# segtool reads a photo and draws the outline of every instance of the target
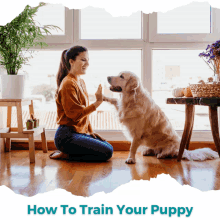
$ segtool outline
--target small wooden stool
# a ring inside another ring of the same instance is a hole
[[[216,148],[219,155],[220,157],[220,142],[219,135],[218,120],[217,109],[220,105],[220,98],[215,97],[209,98],[195,98],[192,97],[188,98],[167,98],[167,104],[185,104],[185,124],[183,133],[178,156],[177,161],[181,161],[183,153],[185,148],[188,149],[192,133],[194,120],[195,109],[195,105],[199,105],[208,106],[209,108],[209,118],[213,137]]]
[[[29,105],[29,110],[30,116],[31,118],[31,114],[34,114],[33,101],[32,99],[0,99],[0,106],[4,106],[5,108],[7,105],[7,128],[0,129],[0,138],[6,138],[5,151],[6,152],[10,152],[11,150],[11,142],[10,138],[28,138],[29,140],[29,151],[30,163],[34,163],[35,161],[35,151],[34,140],[34,136],[41,134],[42,144],[42,148],[44,153],[47,153],[48,149],[47,150],[47,145],[45,131],[45,127],[44,125],[40,125],[40,126],[31,130],[27,130],[26,127],[23,127],[22,112],[22,106],[27,105]],[[11,127],[11,110],[14,105],[17,109],[17,121],[18,127]]]

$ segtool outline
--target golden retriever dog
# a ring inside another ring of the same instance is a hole
[[[118,114],[120,122],[126,127],[129,135],[126,137],[131,139],[130,153],[125,163],[131,164],[135,163],[135,156],[138,146],[146,146],[146,149],[143,153],[144,156],[155,155],[159,159],[169,157],[177,157],[179,150],[181,140],[164,113],[151,97],[148,91],[144,89],[138,77],[134,73],[127,71],[123,71],[117,76],[109,76],[107,79],[110,85],[110,90],[114,92],[120,92],[121,96],[120,100],[103,96],[103,100],[108,102],[114,105],[119,114]],[[204,148],[191,151],[184,149],[183,158],[190,160],[202,160],[218,158],[218,153],[208,148]]]

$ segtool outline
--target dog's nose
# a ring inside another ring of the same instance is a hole
[[[111,81],[111,77],[107,77],[108,82],[110,83]]]

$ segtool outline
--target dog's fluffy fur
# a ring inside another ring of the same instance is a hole
[[[180,139],[170,122],[164,113],[160,108],[153,100],[150,96],[149,92],[144,89],[139,79],[134,73],[127,71],[123,71],[117,76],[108,77],[108,81],[111,86],[110,90],[114,92],[121,92],[121,99],[119,100],[103,96],[103,100],[113,104],[116,108],[119,114],[119,119],[122,124],[126,126],[128,132],[131,138],[131,144],[129,156],[126,161],[127,164],[135,163],[135,155],[138,147],[142,145],[147,147],[143,154],[144,156],[151,155],[155,155],[159,158],[172,157],[177,157],[180,145]],[[218,158],[218,153],[208,148],[205,148],[192,151],[184,150],[183,157],[189,160],[202,160]]]

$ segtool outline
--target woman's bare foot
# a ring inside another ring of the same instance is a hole
[[[52,159],[68,159],[69,157],[69,155],[64,153],[60,151],[55,151],[51,154],[50,155],[49,157]]]

